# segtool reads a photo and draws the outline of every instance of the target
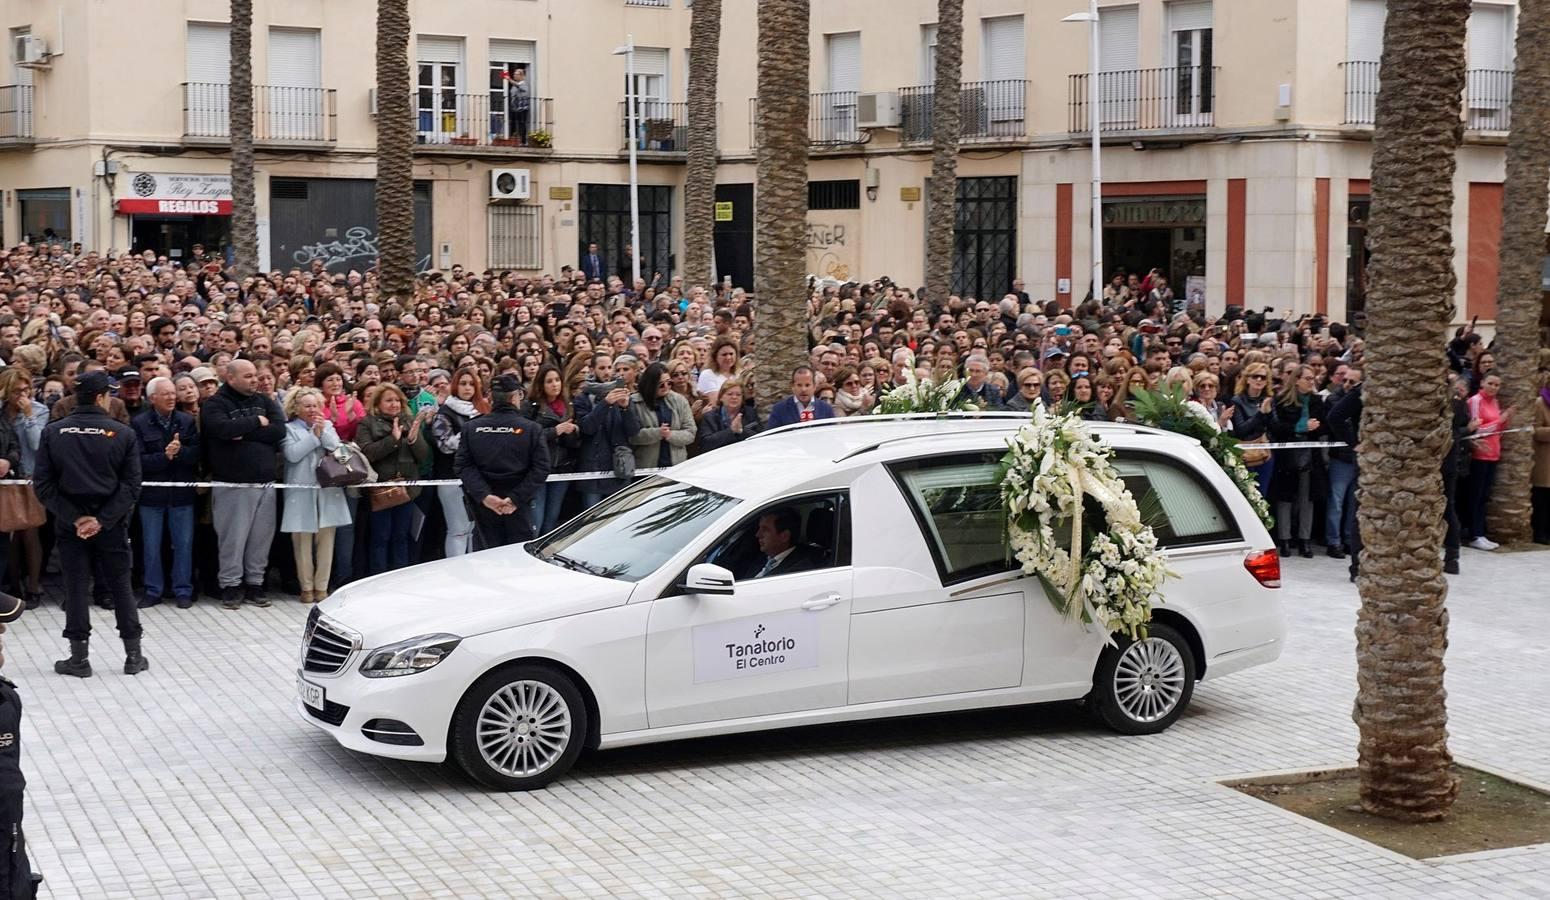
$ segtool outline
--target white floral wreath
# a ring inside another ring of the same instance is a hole
[[[1075,414],[1053,414],[1034,404],[1032,424],[1023,426],[1008,442],[1009,450],[1003,461],[1002,497],[1008,513],[1009,544],[1025,573],[1036,575],[1045,583],[1052,602],[1065,616],[1102,627],[1107,644],[1114,645],[1112,634],[1121,633],[1135,639],[1143,637],[1153,604],[1163,602],[1159,590],[1169,574],[1151,528],[1143,523],[1138,505],[1111,464],[1112,452],[1088,434]],[[1084,518],[1083,497],[1092,497],[1103,511],[1104,528],[1085,541]]]

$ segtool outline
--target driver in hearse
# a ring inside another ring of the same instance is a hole
[[[796,544],[802,529],[801,517],[797,509],[788,506],[769,511],[760,516],[755,535],[760,552],[765,556],[762,567],[748,577],[761,578],[813,570],[824,567],[824,551],[820,548]]]

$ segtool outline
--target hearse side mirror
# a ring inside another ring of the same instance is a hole
[[[733,595],[735,578],[730,570],[718,565],[705,563],[692,566],[689,570],[682,586],[683,590],[691,594],[716,595]]]

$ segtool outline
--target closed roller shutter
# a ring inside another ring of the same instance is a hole
[[[859,31],[828,35],[827,42],[828,87],[830,91],[856,92],[860,90],[861,78],[861,36]]]
[[[323,92],[321,88],[321,51],[320,34],[317,30],[272,28],[269,34],[268,61],[268,84],[256,96],[255,120],[267,124],[269,138],[288,140],[322,140],[326,139]]]
[[[460,38],[440,37],[420,35],[416,40],[416,58],[418,62],[425,62],[459,64],[463,63],[464,41]]]
[[[1138,7],[1100,8],[1100,65],[1099,98],[1103,128],[1136,128],[1137,121],[1139,30]]]
[[[1212,28],[1212,4],[1208,2],[1198,2],[1191,0],[1191,2],[1176,2],[1168,5],[1168,18],[1170,31],[1204,30]]]
[[[229,29],[227,25],[189,22],[187,31],[185,108],[185,133],[192,136],[209,137],[225,137],[229,135],[229,103],[227,86],[230,80],[230,42]]]
[[[1386,0],[1350,0],[1348,23],[1347,61],[1378,62],[1381,58],[1386,10]]]
[[[1024,24],[1022,15],[983,19],[983,69],[986,81],[1021,79],[1026,79],[1025,44]]]

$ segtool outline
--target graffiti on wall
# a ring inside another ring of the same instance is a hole
[[[810,215],[806,233],[807,267],[809,272],[821,279],[827,278],[842,282],[849,281],[855,268],[857,216],[837,215],[828,211],[820,218]]]
[[[346,228],[342,239],[335,239],[304,245],[292,254],[294,262],[302,266],[309,266],[315,261],[321,261],[326,269],[332,270],[353,263],[362,266],[375,266],[378,256],[378,236],[370,229],[363,226]],[[431,268],[431,258],[428,254],[417,261],[416,272],[425,272]]]

